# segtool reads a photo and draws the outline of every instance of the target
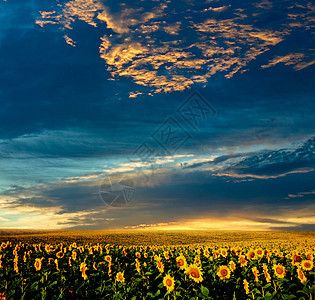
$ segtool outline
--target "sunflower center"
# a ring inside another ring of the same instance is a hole
[[[166,282],[167,287],[168,286],[172,286],[172,280],[171,279],[167,279]]]
[[[221,271],[221,274],[224,276],[228,275],[227,274],[227,269],[226,271],[225,269]]]
[[[191,272],[191,276],[195,278],[198,278],[199,276],[199,274],[197,270],[192,270]]]
[[[282,274],[283,273],[283,269],[279,267],[277,269],[276,267],[276,271],[278,274]]]

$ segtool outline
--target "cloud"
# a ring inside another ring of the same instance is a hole
[[[293,53],[283,56],[278,56],[271,60],[269,62],[267,65],[263,65],[260,67],[265,68],[269,68],[281,63],[287,66],[291,66],[296,70],[298,71],[310,66],[314,64],[315,63],[315,59],[315,55],[313,55],[313,58],[310,56],[305,62],[306,55],[302,53]],[[314,60],[309,61],[309,59],[313,59],[314,59]]]
[[[310,196],[315,195],[315,191],[312,191],[308,192],[300,192],[296,194],[288,194],[288,195],[285,199],[299,198],[303,198],[305,196]]]
[[[76,42],[69,37],[68,35],[64,35],[64,40],[65,38],[66,43],[73,47],[76,47]]]
[[[246,14],[256,14],[252,11],[263,11],[272,9],[273,3],[266,1],[250,5],[245,8],[226,6],[204,8],[202,11],[194,10],[188,21],[171,21],[173,16],[180,14],[187,4],[174,7],[168,2],[134,5],[123,4],[116,10],[110,5],[106,6],[101,0],[73,0],[65,3],[54,11],[41,11],[41,17],[36,21],[41,27],[48,23],[57,23],[63,26],[65,30],[71,30],[77,19],[83,21],[92,26],[102,28],[102,23],[106,24],[107,29],[112,30],[113,34],[109,34],[106,29],[100,40],[99,55],[105,61],[107,69],[113,79],[117,80],[121,77],[131,78],[139,87],[149,87],[147,94],[158,93],[167,93],[175,91],[183,91],[196,84],[208,83],[209,78],[218,73],[223,73],[226,78],[231,78],[237,73],[241,74],[247,71],[250,63],[285,40],[295,30],[290,19],[295,19],[295,23],[300,22],[301,16],[289,14],[290,20],[286,19],[286,23],[273,28],[261,28],[255,25],[255,21]],[[310,66],[312,62],[303,60],[304,54],[287,54],[275,58],[262,66],[264,68],[274,66],[281,62],[290,65],[294,65],[294,70],[300,70]],[[312,7],[308,5],[303,8],[304,18],[310,18]],[[223,17],[217,18],[212,14],[225,13]],[[139,92],[134,92],[130,97],[135,97]],[[180,40],[175,37],[181,32]],[[65,40],[73,45],[70,39]],[[288,7],[286,13],[291,11]],[[281,15],[281,21],[285,18]],[[191,36],[195,37],[192,41]]]
[[[231,5],[227,6],[215,7],[210,7],[203,10],[203,12],[211,11],[216,12],[222,12],[227,10]]]
[[[265,10],[269,10],[273,7],[273,3],[267,0],[262,0],[264,1],[259,2],[255,4],[254,3],[255,7],[264,9]]]
[[[265,179],[281,177],[296,173],[308,173],[314,171],[315,163],[315,155],[314,151],[315,145],[315,138],[311,138],[296,149],[284,149],[261,153],[259,154],[250,156],[228,167],[220,169],[215,176],[225,176],[237,178],[250,178]]]

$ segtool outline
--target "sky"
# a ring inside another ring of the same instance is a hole
[[[0,0],[0,228],[47,229],[120,229],[174,230],[178,229],[239,230],[315,230],[315,150],[314,6],[311,1],[294,1],[186,0],[182,1],[40,0]]]

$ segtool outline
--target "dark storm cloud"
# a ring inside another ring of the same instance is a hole
[[[219,174],[231,174],[231,176],[244,176],[255,177],[255,175],[260,176],[280,176],[287,173],[296,172],[303,170],[307,170],[312,171],[315,166],[315,138],[311,138],[295,150],[283,149],[258,154],[249,157],[235,164],[228,168],[219,171]]]
[[[268,229],[273,230],[292,231],[315,231],[315,224],[296,224],[295,226],[281,227],[271,227]]]

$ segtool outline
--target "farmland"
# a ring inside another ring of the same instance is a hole
[[[315,249],[314,232],[233,232],[219,231],[213,232],[201,231],[45,231],[1,230],[0,235],[0,299],[176,299],[314,299],[314,257]]]

